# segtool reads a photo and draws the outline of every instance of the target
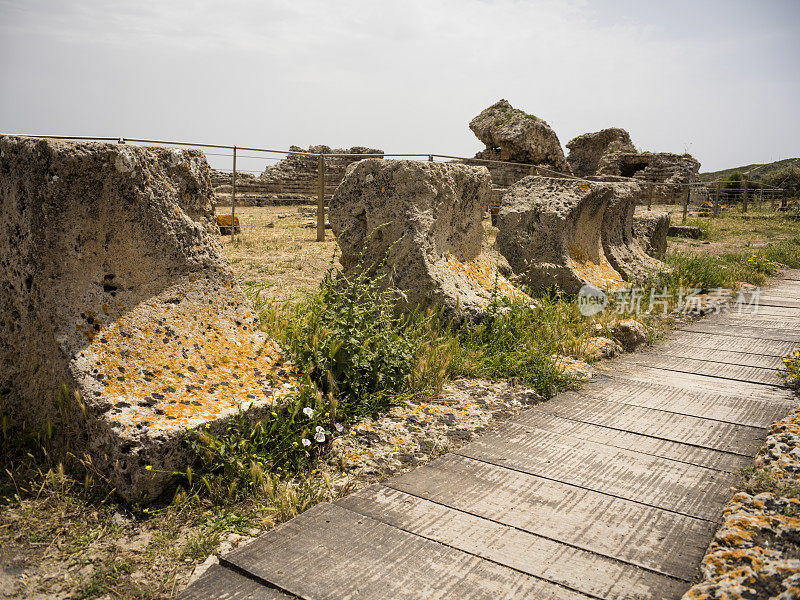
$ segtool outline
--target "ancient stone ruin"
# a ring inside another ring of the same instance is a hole
[[[64,436],[71,449],[88,452],[97,467],[106,472],[122,498],[144,502],[156,498],[170,482],[170,472],[187,466],[184,436],[188,430],[210,426],[212,431],[241,409],[254,417],[282,402],[294,388],[293,376],[278,345],[259,330],[253,310],[238,287],[218,244],[207,162],[200,152],[96,143],[70,143],[0,136],[0,198],[3,207],[0,234],[0,401],[17,428],[67,420],[71,423]],[[60,415],[52,398],[64,385],[69,397]]]
[[[304,202],[316,199],[318,192],[318,157],[299,154],[288,154],[286,158],[268,167],[258,176],[244,172],[237,172],[237,203],[254,206],[258,206]],[[341,182],[349,165],[360,160],[360,157],[337,156],[344,154],[367,154],[383,157],[383,150],[357,146],[346,149],[333,149],[325,145],[315,145],[306,149],[296,146],[291,146],[290,151],[326,155],[324,178],[325,195],[330,197]],[[229,205],[232,191],[232,176],[230,172],[213,171],[211,175],[212,185],[218,201]]]
[[[634,233],[634,214],[641,197],[641,188],[639,184],[631,182],[610,182],[605,184],[611,189],[611,194],[602,218],[601,237],[604,252],[609,262],[622,276],[629,283],[643,281],[655,272],[666,269],[666,265],[647,254],[644,244]]]
[[[484,249],[483,216],[487,208],[490,191],[490,179],[486,169],[461,164],[368,159],[352,165],[330,203],[330,221],[342,253],[340,261],[346,274],[363,267],[384,276],[384,281],[402,292],[401,304],[408,310],[428,306],[441,307],[446,315],[456,321],[482,319],[493,296],[524,297],[497,270],[496,263]]]
[[[541,177],[526,177],[512,186],[503,196],[498,218],[497,249],[508,261],[515,274],[535,291],[542,291],[554,286],[575,295],[585,283],[607,291],[628,286],[626,282],[644,276],[649,269],[657,269],[661,264],[646,255],[632,234],[632,216],[639,190],[635,183],[605,183]]]
[[[514,162],[542,166],[556,171],[569,173],[570,170],[557,136],[553,130],[544,120],[518,109],[513,108],[508,101],[502,99],[483,111],[470,122],[469,126],[479,140],[486,145],[486,149],[476,154],[475,158],[479,159]],[[532,173],[530,169],[523,166],[486,164],[492,176],[492,183],[497,186],[507,186]]]
[[[661,256],[667,251],[667,239],[670,228],[670,214],[665,212],[643,211],[634,215],[633,224],[633,228],[634,236],[640,240],[646,252],[652,256]]]
[[[596,173],[597,177],[618,176],[632,178],[645,185],[649,183],[672,184],[688,184],[697,180],[700,166],[700,162],[688,155],[680,155],[669,153],[657,153],[643,152],[637,153],[620,151],[605,153],[599,162]],[[670,185],[647,185],[648,193],[652,194],[652,201],[659,201],[680,202],[686,192],[686,188]]]
[[[680,155],[669,153],[638,152],[632,143],[628,132],[620,128],[608,128],[597,132],[584,134],[573,139],[566,145],[570,152],[567,159],[574,174],[581,177],[594,177],[601,180],[608,180],[615,177],[633,178],[646,186],[645,193],[651,195],[650,201],[661,201],[678,202],[682,200],[687,188],[670,185],[646,185],[648,184],[688,184],[697,180],[700,166],[699,162],[688,154]]]
[[[608,128],[597,132],[584,134],[573,139],[566,145],[569,150],[567,160],[574,175],[584,177],[595,175],[601,160],[607,153],[624,152],[636,152],[628,132],[620,128]]]

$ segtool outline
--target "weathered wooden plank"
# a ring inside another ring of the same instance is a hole
[[[792,351],[795,345],[793,342],[774,340],[762,340],[750,338],[681,330],[671,334],[669,340],[664,342],[664,344],[670,343],[692,345],[699,348],[730,350],[738,352],[780,357]]]
[[[620,362],[610,366],[602,365],[598,371],[612,378],[648,382],[657,382],[663,385],[703,392],[717,392],[723,389],[727,394],[747,397],[756,400],[767,400],[773,396],[775,401],[783,395],[792,395],[789,391],[779,387],[730,379],[722,380],[716,377],[656,368],[640,364],[624,364]]]
[[[557,409],[544,405],[526,413],[515,421],[520,424],[562,435],[575,437],[615,448],[627,450],[689,464],[727,472],[734,472],[751,462],[752,457],[725,451],[693,445],[607,426],[574,419],[569,416],[568,411],[563,411],[561,415],[551,414]],[[620,405],[624,411],[625,405]]]
[[[765,398],[757,399],[745,396],[670,386],[655,380],[651,381],[629,379],[621,374],[615,374],[614,378],[602,377],[583,386],[578,393],[589,397],[691,416],[760,428],[767,428],[775,421],[783,418],[796,403],[792,395],[784,395],[782,390],[775,390],[775,394]]]
[[[571,485],[481,462],[453,454],[449,454],[423,467],[387,481],[388,486],[428,500],[579,548],[689,581],[699,561],[704,554],[716,524]]]
[[[758,338],[758,331],[764,329],[770,335],[777,331],[781,331],[795,340],[800,340],[800,323],[797,319],[760,313],[738,315],[734,314],[719,316],[710,316],[699,323],[728,327],[732,333],[737,334],[740,328],[745,327],[750,331],[748,335]]]
[[[333,504],[320,504],[221,559],[221,564],[241,569],[302,598],[327,599],[355,598],[364,599],[450,599],[454,598],[489,599],[545,598],[549,599],[586,600],[586,595],[401,530]]]
[[[248,578],[220,565],[212,565],[199,579],[177,596],[178,600],[292,600],[296,596],[290,596],[271,588],[255,580]]]
[[[697,322],[687,325],[680,330],[685,331],[691,331],[756,339],[790,342],[796,345],[800,343],[800,331],[785,331],[778,329],[771,329],[764,327],[757,327],[737,324],[732,321],[727,323],[713,323],[702,320]]]
[[[787,309],[800,309],[800,301],[792,298],[783,298],[771,296],[767,297],[763,296],[759,298],[759,313],[763,307],[767,308],[772,307]]]
[[[650,437],[654,450],[661,448],[655,444],[662,442],[676,443],[679,447],[674,449],[669,445],[664,446],[669,455],[659,455],[677,460],[690,461],[710,461],[698,463],[717,468],[723,463],[733,468],[739,468],[742,456],[748,462],[763,442],[765,433],[763,429],[724,422],[609,401],[602,401],[578,393],[564,394],[549,402],[543,403],[524,413],[516,422],[544,428],[538,415],[542,413]],[[606,443],[598,432],[587,439]],[[631,443],[645,443],[633,437]],[[681,447],[690,445],[684,452]],[[725,456],[732,453],[739,456]]]
[[[624,357],[616,366],[640,365],[652,368],[669,370],[675,372],[693,374],[751,383],[782,387],[786,384],[774,368],[753,367],[740,365],[733,365],[725,363],[691,358],[665,356],[653,353],[637,353]]]
[[[758,367],[769,369],[777,369],[783,366],[782,357],[749,353],[720,349],[702,348],[686,344],[678,344],[670,340],[666,342],[658,342],[649,354],[657,354],[661,356],[668,356],[684,358],[690,358],[743,366]]]
[[[688,586],[687,582],[572,546],[464,512],[392,488],[376,485],[336,502],[347,509],[398,528],[447,545],[597,598],[613,600],[648,599],[663,595],[678,599]]]
[[[737,316],[759,315],[763,314],[788,318],[796,319],[800,318],[800,300],[784,300],[776,298],[760,298],[758,304],[751,309],[743,310],[741,314],[736,309],[729,313]]]
[[[638,502],[706,520],[716,520],[719,516],[719,506],[730,497],[730,486],[734,481],[734,475],[725,472],[613,447],[529,427],[511,422],[481,437],[456,451],[460,455]]]

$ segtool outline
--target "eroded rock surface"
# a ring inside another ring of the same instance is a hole
[[[503,197],[498,219],[497,249],[505,256],[515,274],[536,292],[555,286],[570,294],[576,294],[584,284],[591,284],[601,289],[612,290],[626,286],[623,277],[611,264],[605,255],[601,238],[604,214],[614,194],[614,184],[588,182],[566,179],[556,179],[541,177],[526,177],[512,186]]]
[[[588,360],[598,360],[606,358],[611,358],[621,353],[623,349],[621,345],[613,339],[601,336],[588,338],[585,350],[585,355]]]
[[[661,256],[667,251],[667,239],[670,228],[670,215],[666,212],[644,211],[633,215],[633,231],[634,237],[638,239],[648,254],[652,256]]]
[[[187,466],[182,439],[188,429],[219,424],[241,409],[255,413],[279,403],[293,388],[293,379],[280,348],[258,329],[255,313],[234,281],[231,270],[217,242],[207,162],[200,152],[94,143],[83,143],[0,137],[0,197],[3,207],[0,234],[0,378],[0,394],[17,427],[61,420],[52,400],[63,384],[70,393],[64,409],[74,428],[66,432],[71,448],[87,450],[126,500],[153,500],[170,481],[169,471]]]
[[[644,281],[654,273],[667,269],[665,264],[647,254],[644,246],[634,232],[634,213],[642,192],[638,184],[630,182],[616,182],[607,184],[612,191],[602,219],[601,235],[604,252],[610,263],[622,276],[625,280],[632,283]]]
[[[344,436],[333,440],[329,463],[346,472],[368,480],[397,474],[411,469],[458,448],[497,424],[514,417],[524,409],[543,400],[536,392],[523,386],[516,386],[503,381],[498,382],[470,379],[460,379],[447,384],[440,394],[432,398],[413,400],[392,408],[385,414],[360,421]]]
[[[623,152],[636,152],[628,132],[620,128],[608,128],[597,132],[583,134],[570,141],[566,146],[570,150],[567,160],[574,175],[581,177],[594,175],[602,158],[606,153]]]
[[[484,233],[482,219],[489,205],[490,183],[487,169],[459,164],[368,159],[352,165],[330,203],[330,222],[342,253],[340,261],[346,274],[362,267],[384,276],[383,281],[402,292],[401,303],[408,309],[432,305],[442,307],[447,315],[457,321],[465,319],[480,320],[494,296],[523,297],[498,271],[496,263],[484,249]]]
[[[559,172],[569,172],[569,167],[557,136],[553,130],[544,120],[518,109],[513,108],[508,101],[502,99],[483,111],[470,122],[469,127],[486,146],[486,150],[475,156],[478,158],[517,162],[547,166]]]
[[[645,325],[634,319],[625,319],[618,322],[614,329],[614,336],[626,351],[631,352],[649,340],[649,335]]]

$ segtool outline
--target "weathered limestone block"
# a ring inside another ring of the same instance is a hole
[[[649,335],[647,330],[642,323],[633,319],[626,319],[618,322],[615,327],[613,332],[615,337],[626,351],[631,352],[649,340]]]
[[[604,252],[601,236],[605,211],[614,194],[614,184],[588,182],[569,179],[556,179],[541,177],[526,177],[515,184],[504,195],[498,217],[497,249],[505,256],[515,274],[535,291],[544,290],[554,285],[570,294],[576,294],[584,284],[591,284],[602,289],[617,289],[626,286],[623,277],[610,263]]]
[[[578,176],[583,177],[594,175],[602,158],[606,153],[619,152],[636,152],[629,134],[626,130],[619,128],[608,128],[597,132],[583,134],[573,139],[566,145],[570,152],[567,159],[573,173]]]
[[[105,470],[123,498],[140,501],[154,500],[170,482],[169,471],[186,468],[185,432],[196,427],[217,427],[241,409],[255,416],[280,402],[294,388],[292,374],[278,345],[259,330],[255,314],[238,287],[217,240],[207,162],[200,152],[94,143],[73,143],[0,136],[0,291],[0,401],[19,428],[58,419],[52,398],[63,383],[73,394],[67,413],[74,426],[65,432],[70,447],[88,452],[99,469]]]
[[[220,235],[224,236],[229,235],[239,234],[241,230],[238,216],[227,214],[216,216],[216,221],[220,231]],[[230,225],[233,220],[233,226]]]
[[[610,338],[601,336],[588,338],[585,349],[584,354],[588,360],[598,360],[606,358],[611,358],[618,354],[622,351],[622,346],[616,341]]]
[[[486,158],[548,166],[560,172],[569,172],[569,168],[557,136],[551,127],[543,120],[512,107],[508,101],[502,99],[483,111],[470,122],[469,127],[486,146],[486,151],[478,154],[475,158]]]
[[[700,239],[702,236],[702,229],[698,226],[676,225],[670,225],[668,229],[668,236],[689,238],[694,239]]]
[[[661,256],[667,251],[667,239],[670,226],[670,214],[665,212],[645,211],[634,214],[634,220],[633,225],[634,235],[642,244],[646,252],[652,256]]]
[[[604,252],[610,263],[629,283],[645,280],[654,272],[661,271],[667,268],[663,263],[647,254],[641,240],[635,236],[633,229],[634,214],[637,203],[641,196],[641,189],[638,184],[630,182],[610,182],[606,184],[611,189],[611,195],[602,218],[602,241]]]
[[[456,321],[481,319],[495,292],[501,296],[525,298],[498,271],[497,264],[483,247],[484,241],[483,217],[488,207],[491,189],[487,169],[452,163],[447,164],[398,160],[367,159],[351,166],[330,203],[330,222],[342,253],[340,258],[345,274],[363,267],[387,276],[384,281],[402,293],[401,303],[407,309],[432,305],[442,307],[446,315]]]

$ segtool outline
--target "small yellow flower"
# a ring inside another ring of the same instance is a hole
[[[152,470],[152,466],[150,465],[148,465],[144,468],[147,470]]]

